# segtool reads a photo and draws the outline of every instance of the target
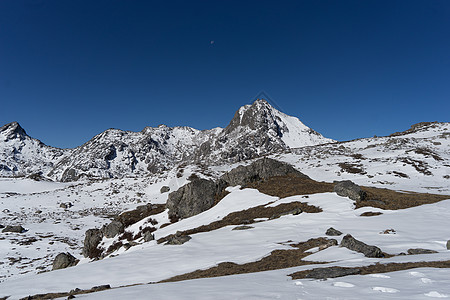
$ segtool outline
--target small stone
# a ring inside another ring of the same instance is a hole
[[[160,190],[161,195],[163,193],[169,192],[170,191],[170,187],[168,186],[162,186]]]
[[[414,248],[416,249],[409,249],[407,250],[408,254],[412,255],[423,254],[429,254],[438,253],[438,251],[426,249],[418,248]]]
[[[342,232],[333,228],[334,227],[331,227],[327,229],[326,234],[326,235],[331,236],[338,236],[342,235]]]
[[[235,227],[231,230],[245,230],[249,229],[254,228],[254,227],[246,225],[243,225]]]

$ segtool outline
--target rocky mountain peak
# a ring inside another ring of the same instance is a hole
[[[5,125],[0,128],[0,132],[5,138],[5,142],[14,139],[18,139],[23,140],[27,135],[24,129],[20,126],[18,122],[12,122],[10,123]]]

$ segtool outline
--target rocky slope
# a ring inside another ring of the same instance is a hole
[[[17,123],[6,124],[1,130],[3,141],[0,145],[0,175],[5,177],[29,175],[33,172],[38,171],[55,180],[65,181],[75,181],[83,177],[112,178],[152,174],[165,170],[182,163],[213,164],[232,163],[254,158],[264,155],[300,147],[333,142],[306,126],[299,119],[287,115],[275,109],[264,100],[257,100],[251,105],[244,106],[239,109],[227,127],[201,131],[188,127],[169,127],[162,125],[156,128],[147,127],[140,132],[133,132],[111,129],[105,131],[81,146],[74,149],[66,150],[49,147],[37,140],[29,137]]]

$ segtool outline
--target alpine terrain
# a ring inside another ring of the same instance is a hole
[[[298,118],[286,115],[261,99],[238,109],[227,127],[202,130],[186,127],[146,127],[139,133],[110,128],[75,149],[57,149],[29,136],[17,121],[0,127],[0,299],[318,299],[425,299],[450,297],[450,155],[450,123],[425,122],[412,125],[409,129],[386,136],[339,142],[325,137],[302,123]]]

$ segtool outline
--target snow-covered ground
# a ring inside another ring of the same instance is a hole
[[[253,189],[229,188],[229,194],[210,210],[162,228],[161,224],[168,222],[167,211],[151,217],[159,222],[154,233],[157,239],[179,231],[206,225],[221,219],[230,213],[261,205],[272,206],[297,201],[320,207],[323,211],[319,213],[303,213],[296,216],[290,215],[251,224],[254,228],[240,231],[231,230],[236,226],[227,226],[208,232],[193,234],[192,239],[183,245],[169,246],[152,241],[134,246],[127,250],[121,248],[102,260],[91,262],[81,256],[85,230],[109,223],[113,215],[147,203],[166,203],[168,193],[160,193],[160,187],[169,186],[172,192],[186,183],[190,174],[195,173],[202,177],[217,177],[239,164],[208,167],[203,175],[201,168],[194,166],[176,168],[156,176],[70,183],[60,183],[17,178],[0,179],[0,225],[21,225],[29,231],[22,233],[0,233],[0,297],[9,296],[14,299],[40,293],[67,292],[76,288],[86,289],[109,283],[114,289],[97,293],[77,296],[77,298],[107,299],[135,299],[150,295],[156,299],[390,299],[428,299],[434,297],[450,297],[449,269],[424,268],[380,274],[348,276],[324,281],[307,279],[293,280],[287,275],[302,270],[316,268],[317,264],[272,271],[169,283],[147,284],[197,270],[210,268],[222,262],[232,262],[240,264],[257,261],[276,250],[293,249],[289,244],[307,241],[311,238],[326,237],[325,232],[329,227],[333,227],[366,243],[380,247],[382,251],[395,255],[414,247],[438,251],[433,254],[395,256],[388,258],[368,258],[361,254],[336,246],[320,251],[314,248],[304,261],[323,262],[322,266],[363,266],[376,263],[434,261],[450,260],[450,252],[445,246],[450,237],[450,199],[413,208],[392,211],[368,207],[356,209],[352,200],[329,193],[315,194],[305,198],[300,195],[281,199],[263,194]],[[350,179],[359,184],[408,191],[450,194],[450,142],[448,138],[448,122],[431,128],[402,136],[374,138],[297,149],[291,153],[276,154],[272,157],[292,164],[302,172],[319,181],[329,181]],[[77,266],[55,271],[36,273],[50,270],[53,259],[59,252],[69,252],[81,260]],[[128,227],[128,231],[136,232],[148,218]],[[382,212],[379,216],[365,217],[359,216],[367,211]],[[343,163],[360,170],[352,173]],[[107,246],[115,240],[105,238],[103,242]],[[69,203],[73,205],[64,209],[61,205]],[[383,234],[388,228],[396,231]],[[340,242],[343,235],[335,238]]]

